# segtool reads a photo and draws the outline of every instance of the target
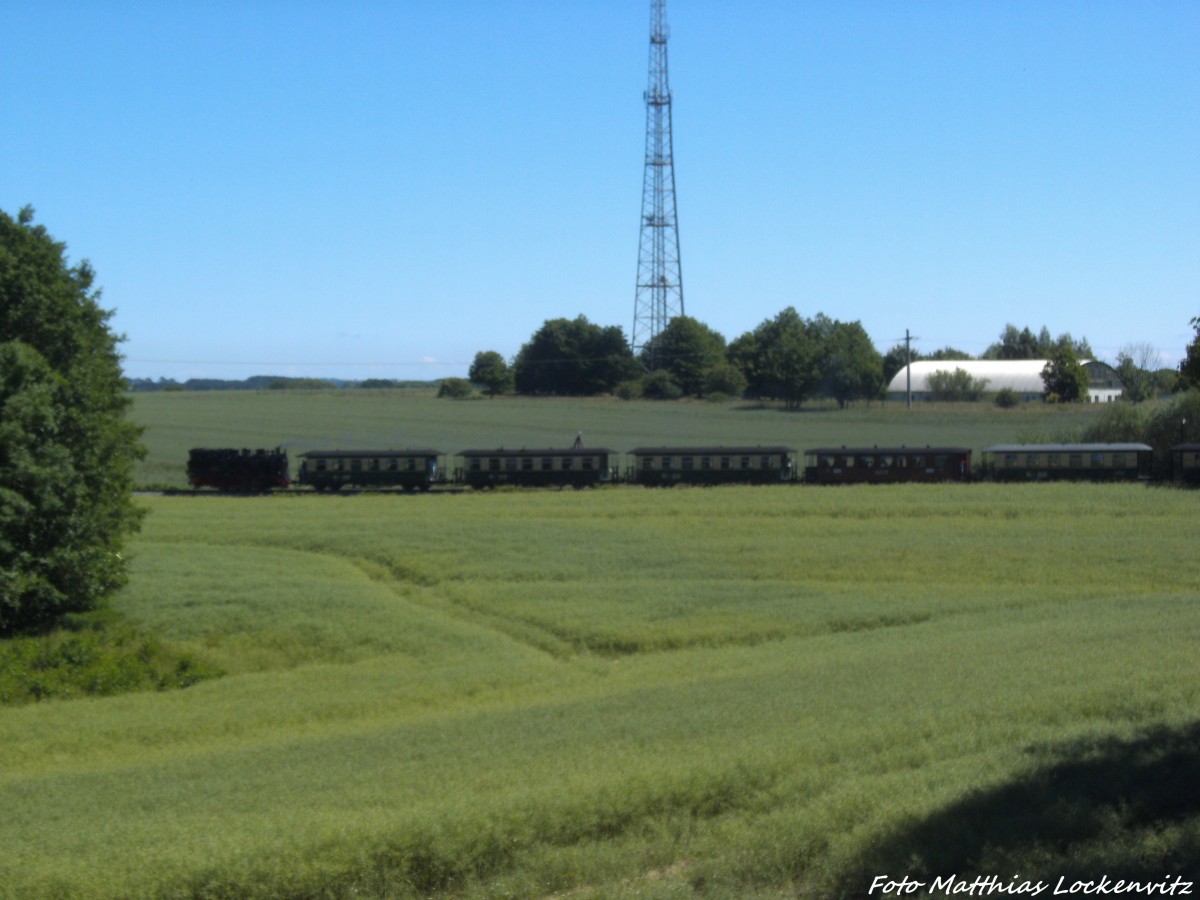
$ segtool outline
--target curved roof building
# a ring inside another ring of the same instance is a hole
[[[913,399],[930,400],[929,376],[938,371],[951,373],[960,368],[977,381],[986,381],[985,392],[994,393],[1004,388],[1010,388],[1023,400],[1039,400],[1043,398],[1045,390],[1041,374],[1048,361],[1042,360],[927,360],[915,362],[902,369],[894,376],[887,389],[888,399],[905,399],[910,374]],[[1094,360],[1082,360],[1090,376],[1089,394],[1091,402],[1108,402],[1120,396],[1124,388],[1114,369],[1105,363]]]

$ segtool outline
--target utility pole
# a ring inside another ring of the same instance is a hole
[[[906,355],[906,408],[911,410],[912,404],[911,379],[911,341],[919,338],[910,335],[909,331],[906,327],[905,337]]]
[[[654,370],[653,342],[672,318],[684,314],[684,307],[676,205],[667,45],[669,30],[666,25],[665,0],[651,0],[650,54],[648,87],[644,95],[646,106],[646,140],[635,310],[631,344],[635,356],[650,347],[649,369]]]

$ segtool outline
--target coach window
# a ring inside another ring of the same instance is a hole
[[[824,468],[833,468],[835,465],[835,457],[830,455],[823,455],[818,458],[818,466]]]
[[[1069,467],[1074,468],[1082,468],[1082,454],[1078,453],[1069,454]]]
[[[1018,464],[1018,454],[1013,453],[1009,453],[1004,455],[1004,463],[1005,467],[1016,467]]]
[[[516,456],[505,457],[505,470],[511,472],[516,472],[518,465],[518,460]]]
[[[1040,466],[1040,454],[1035,453],[1031,453],[1026,455],[1026,467],[1036,467]]]
[[[894,457],[890,455],[882,455],[880,458],[880,468],[891,468],[894,463]]]
[[[472,457],[469,461],[469,470],[472,472],[477,472],[481,471],[481,460],[476,457]]]
[[[376,472],[379,471],[379,459],[373,458],[368,461],[368,471]]]
[[[593,470],[595,467],[595,459],[591,457],[583,457],[581,463],[582,461],[582,468],[585,470]]]
[[[767,470],[773,468],[773,457],[765,455],[760,457],[760,468]]]
[[[730,457],[726,456],[720,458],[720,468],[723,470],[727,470],[731,469],[732,462]]]
[[[570,457],[562,457],[560,467],[564,471],[570,471],[573,467],[573,459]]]
[[[1092,467],[1099,468],[1104,466],[1104,453],[1093,453],[1090,458],[1091,464]]]
[[[875,464],[875,457],[871,455],[866,455],[861,458],[861,463],[863,467],[868,468],[874,468]]]
[[[500,471],[500,460],[497,458],[488,458],[488,467],[489,471],[496,472]]]
[[[948,456],[943,454],[935,454],[934,465],[937,470],[943,470],[947,468],[948,460]]]
[[[740,468],[744,470],[750,468],[750,456],[742,456],[740,459]]]
[[[712,469],[712,457],[705,456],[701,458],[701,469],[708,470]]]
[[[316,459],[315,462],[315,467],[317,472],[326,472],[327,461],[323,459]]]
[[[692,456],[686,456],[681,458],[681,465],[683,469],[687,470],[691,470],[694,466],[694,461]]]
[[[1124,453],[1114,453],[1112,457],[1112,464],[1114,468],[1124,467],[1126,463]]]
[[[362,465],[361,460],[355,459],[351,461],[351,471],[356,472],[361,471]]]
[[[544,471],[549,471],[553,470],[553,457],[542,457],[541,460],[541,469]]]
[[[665,471],[672,468],[672,457],[668,456],[662,456],[662,467]]]
[[[652,470],[654,467],[654,462],[653,457],[649,456],[642,457],[642,468],[645,470]]]
[[[1056,453],[1052,453],[1047,455],[1047,466],[1051,468],[1056,468],[1060,466],[1060,455]]]
[[[524,471],[533,471],[533,457],[524,457],[521,461],[521,469]]]

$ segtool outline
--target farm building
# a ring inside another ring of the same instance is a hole
[[[928,360],[915,362],[902,369],[894,376],[887,389],[887,397],[891,400],[905,400],[910,375],[913,400],[932,400],[929,379],[936,371],[952,373],[957,369],[964,370],[973,380],[986,382],[984,389],[989,395],[1005,388],[1011,388],[1022,401],[1041,400],[1045,391],[1041,373],[1048,360]],[[1110,402],[1120,397],[1125,388],[1115,370],[1107,364],[1096,360],[1082,360],[1090,378],[1089,393],[1090,402]]]

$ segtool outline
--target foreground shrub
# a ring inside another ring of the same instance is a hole
[[[439,387],[437,396],[440,398],[463,399],[470,397],[473,392],[473,387],[469,380],[462,378],[446,378],[441,383]]]
[[[668,400],[675,400],[683,396],[683,390],[667,371],[659,370],[646,375],[642,381],[643,396],[649,399]]]
[[[65,626],[43,635],[13,638],[0,643],[0,705],[19,705],[53,699],[64,699],[85,696],[106,696],[137,691],[182,688],[222,674],[185,654],[175,653],[161,641],[109,616],[101,615],[67,622]]]

